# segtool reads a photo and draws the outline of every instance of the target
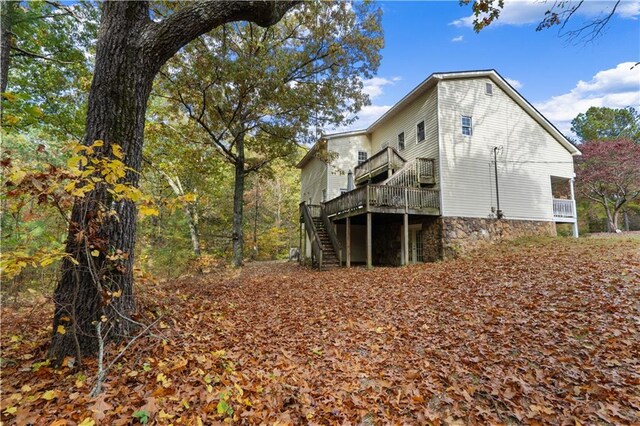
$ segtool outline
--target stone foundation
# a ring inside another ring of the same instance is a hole
[[[506,241],[528,236],[556,236],[555,222],[549,221],[516,220],[502,219],[474,218],[456,217],[442,217],[441,221],[442,227],[442,257],[447,258],[455,257],[480,247],[502,241]]]
[[[422,224],[422,253],[423,255],[421,260],[424,262],[434,262],[443,258],[443,244],[442,225],[441,218],[437,217],[420,217],[421,220],[418,222]]]

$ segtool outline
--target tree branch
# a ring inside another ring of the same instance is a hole
[[[228,22],[239,21],[250,21],[264,27],[277,23],[287,11],[297,4],[301,0],[281,1],[221,1],[208,0],[191,3],[159,23],[150,23],[143,38],[146,52],[150,60],[150,65],[158,69],[181,48],[194,39],[218,26]]]
[[[46,60],[59,63],[62,64],[72,64],[75,62],[69,61],[64,61],[54,58],[45,56],[32,52],[30,52],[16,46],[11,46],[11,50],[14,50],[20,53],[12,56],[26,56],[34,58]]]

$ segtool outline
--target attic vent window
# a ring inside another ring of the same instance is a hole
[[[492,95],[493,93],[493,85],[490,83],[486,83],[485,87],[485,91],[487,95]]]

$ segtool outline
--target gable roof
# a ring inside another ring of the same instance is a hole
[[[319,142],[341,137],[363,134],[371,134],[384,123],[399,113],[408,105],[443,80],[449,80],[479,78],[489,78],[509,96],[542,127],[572,155],[581,155],[580,150],[569,140],[545,117],[498,73],[495,69],[482,70],[441,72],[433,73],[388,110],[366,129],[323,135]],[[318,149],[318,143],[316,143],[295,167],[302,168],[313,158]]]
[[[404,97],[367,128],[367,133],[371,133],[389,119],[401,111],[410,103],[443,80],[449,80],[475,78],[489,78],[506,93],[568,151],[573,155],[581,155],[579,149],[570,141],[547,119],[530,103],[521,95],[494,69],[486,70],[461,71],[451,72],[438,72],[432,74]]]
[[[343,137],[362,135],[365,135],[369,133],[365,128],[360,130],[348,131],[323,135],[320,138],[313,146],[295,166],[297,168],[302,168],[310,161],[315,157],[316,153],[322,149],[321,142]]]

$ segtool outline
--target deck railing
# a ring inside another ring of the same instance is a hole
[[[553,213],[554,217],[567,218],[574,218],[575,216],[574,208],[574,204],[573,200],[567,199],[553,199]]]
[[[421,184],[431,184],[435,183],[435,160],[431,158],[417,158],[408,162],[392,176],[382,183],[386,185],[413,187],[420,187]]]
[[[312,209],[321,212],[321,206],[317,205],[310,205],[303,201],[300,205],[300,213],[311,245],[312,263],[316,263],[319,269],[322,269],[323,257],[323,252],[321,244],[319,240],[318,234],[313,221]]]
[[[391,169],[399,169],[406,161],[399,155],[395,149],[391,147],[388,147],[380,151],[364,162],[355,167],[354,172],[354,181],[357,183],[365,178],[369,178],[375,176],[376,172]]]
[[[437,190],[429,189],[404,187],[384,185],[368,185],[355,189],[325,203],[325,211],[328,216],[347,213],[363,209],[368,212],[372,207],[417,210],[430,208],[439,209],[439,195]]]

